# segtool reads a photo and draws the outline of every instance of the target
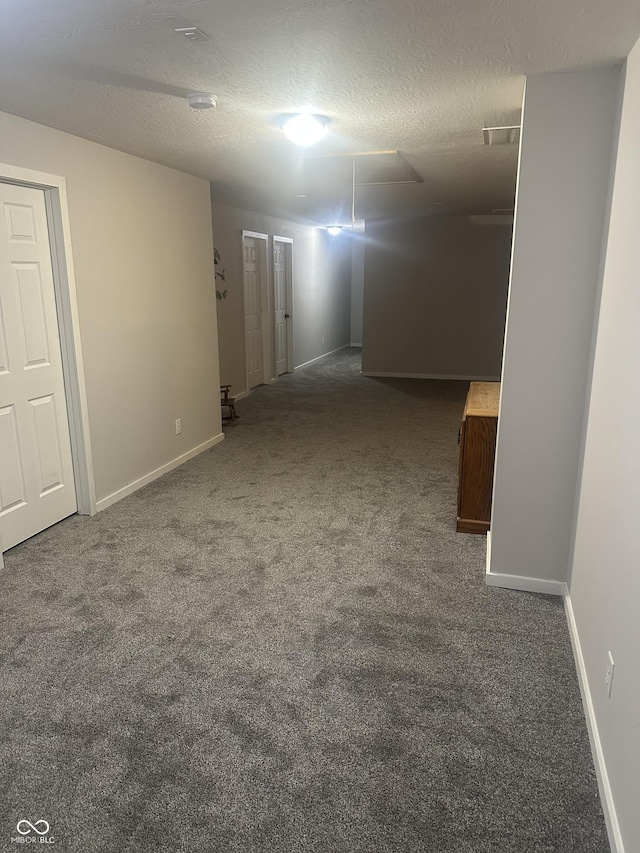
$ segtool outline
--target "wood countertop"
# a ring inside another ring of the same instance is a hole
[[[464,412],[464,417],[470,416],[483,417],[498,417],[501,382],[481,382],[475,381],[470,383],[470,388]]]

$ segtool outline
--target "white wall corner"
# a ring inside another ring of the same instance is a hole
[[[567,586],[565,582],[557,580],[498,573],[492,573],[489,569],[489,562],[487,562],[487,568],[485,578],[485,582],[487,586],[530,592],[562,596],[566,594],[567,590]]]
[[[560,594],[568,566],[575,515],[575,489],[578,480],[597,294],[599,286],[603,232],[606,222],[619,81],[618,69],[604,68],[538,75],[527,78],[516,199],[516,212],[495,465],[492,522],[494,567],[522,573],[520,582],[508,576],[486,576],[490,585]],[[542,568],[560,575],[563,581],[537,581]],[[554,406],[539,406],[539,400],[553,398]],[[559,134],[549,135],[549,125],[559,128]],[[540,328],[545,330],[544,346],[540,347]],[[559,301],[554,297],[560,286],[564,297]],[[549,313],[550,303],[559,309]]]
[[[612,853],[625,853],[625,850],[608,775],[594,708],[578,631],[570,596],[567,592],[564,597],[565,610],[578,678],[587,727],[605,821]]]

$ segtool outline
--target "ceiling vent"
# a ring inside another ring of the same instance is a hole
[[[520,140],[520,126],[503,126],[499,127],[483,127],[483,140],[485,145],[517,145]]]
[[[210,41],[209,36],[199,28],[195,26],[190,26],[188,27],[183,27],[175,28],[175,33],[181,34],[190,41],[197,42]]]

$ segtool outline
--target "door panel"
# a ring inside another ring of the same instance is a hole
[[[24,367],[29,368],[44,366],[50,366],[49,349],[42,284],[39,264],[13,263],[12,267],[15,281],[15,291],[18,297],[19,309],[18,313],[19,327],[24,347],[25,358]]]
[[[0,184],[0,303],[0,535],[3,549],[7,549],[71,514],[77,510],[71,450],[44,195],[41,190]]]
[[[51,394],[29,401],[32,413],[35,439],[35,445],[39,467],[40,479],[39,477],[40,496],[55,488],[60,488],[63,484],[60,439],[56,409],[55,397]]]
[[[26,486],[22,466],[15,405],[11,405],[0,408],[0,513],[26,504]]]
[[[18,204],[5,201],[5,210],[7,225],[7,237],[10,242],[20,242],[33,244],[37,244],[37,238],[36,223],[33,206],[30,204]]]
[[[7,341],[6,333],[4,327],[4,318],[2,310],[0,308],[0,375],[4,374],[9,372],[9,363]]]

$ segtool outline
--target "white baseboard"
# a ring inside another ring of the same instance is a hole
[[[251,392],[251,388],[250,390],[245,390],[237,394],[233,394],[234,399],[236,402],[245,398],[248,397]]]
[[[473,381],[480,381],[495,382],[500,381],[500,377],[494,376],[456,375],[434,374],[404,373],[388,372],[366,371],[362,371],[362,375],[374,378],[399,378],[422,379],[450,380]]]
[[[594,762],[599,791],[612,853],[625,853],[623,841],[617,817],[614,799],[609,780],[592,699],[583,655],[575,617],[571,602],[570,595],[566,594],[564,600],[565,610],[583,704],[592,754]]]
[[[297,370],[303,367],[318,361],[332,354],[352,345],[349,344],[345,344],[329,352],[323,354],[299,365],[295,366],[294,370]]]
[[[105,509],[134,492],[203,452],[222,441],[224,438],[224,434],[220,433],[207,441],[195,447],[178,457],[104,498],[97,501],[96,508],[98,512]]]
[[[526,577],[514,575],[494,573],[490,572],[487,566],[487,571],[485,577],[485,583],[489,586],[531,592],[555,595],[565,595],[567,590],[566,583],[559,581],[547,579]]]
[[[362,348],[362,342],[352,342],[348,345],[351,347]]]

